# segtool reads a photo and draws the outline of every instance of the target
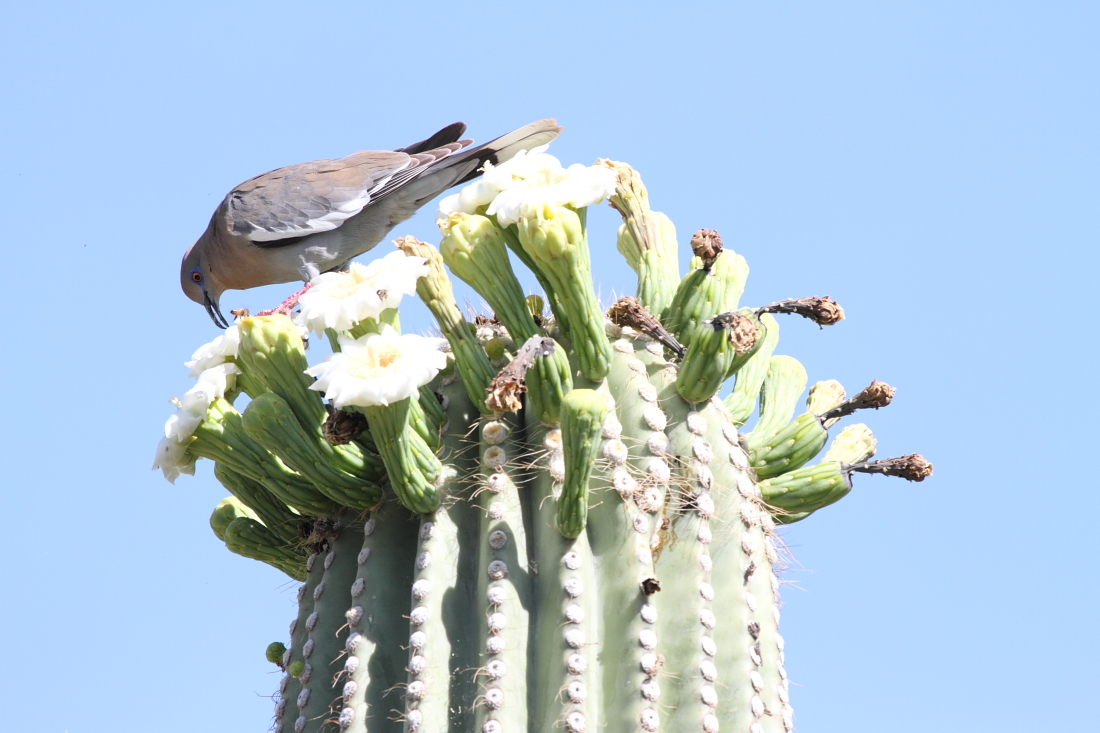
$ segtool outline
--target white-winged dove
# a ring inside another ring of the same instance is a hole
[[[478,147],[466,149],[473,141],[460,138],[467,126],[456,122],[422,141],[395,151],[363,151],[339,159],[314,161],[277,169],[246,181],[231,191],[217,208],[204,234],[187,250],[181,265],[181,285],[187,296],[205,307],[213,322],[223,328],[229,324],[219,310],[219,298],[225,289],[242,289],[297,280],[309,281],[320,273],[340,269],[353,258],[373,248],[394,228],[443,191],[479,176],[485,163],[501,164],[519,152],[550,142],[562,129],[551,119],[535,122]]]

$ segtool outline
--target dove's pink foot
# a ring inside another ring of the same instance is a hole
[[[262,316],[278,314],[287,315],[297,305],[299,298],[313,286],[312,283],[307,283],[303,288],[290,296],[275,308],[262,311],[255,315]]]

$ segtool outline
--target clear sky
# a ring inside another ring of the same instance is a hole
[[[555,116],[566,128],[551,150],[566,163],[621,159],[641,170],[656,207],[676,222],[683,242],[699,227],[716,228],[753,268],[744,304],[827,293],[844,305],[849,319],[827,330],[786,319],[780,349],[804,362],[812,380],[838,378],[853,392],[877,377],[899,388],[894,405],[865,417],[879,438],[879,457],[921,451],[937,470],[924,484],[859,475],[851,496],[785,532],[798,563],[787,575],[782,624],[798,730],[810,733],[1095,730],[1098,654],[1095,448],[1097,335],[1092,289],[1097,267],[1100,11],[1095,3],[1010,1],[597,3],[132,2],[11,2],[0,13],[0,191],[6,276],[2,464],[4,588],[0,593],[6,731],[68,733],[263,731],[279,677],[262,656],[267,643],[287,637],[295,587],[274,569],[227,553],[206,524],[223,491],[206,465],[171,486],[148,468],[172,397],[189,387],[183,361],[217,331],[178,287],[178,262],[225,192],[244,179],[281,165],[410,143],[457,119],[481,142],[541,117]],[[594,267],[604,295],[633,290],[631,274],[614,249],[615,213],[591,211]],[[224,307],[268,308],[291,291],[286,287],[226,295]],[[431,208],[395,231],[438,243]],[[406,331],[430,327],[422,310],[407,309]]]

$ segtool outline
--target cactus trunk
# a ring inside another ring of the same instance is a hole
[[[825,445],[830,425],[857,409],[886,405],[894,390],[878,381],[849,401],[836,381],[815,384],[804,414],[794,416],[807,373],[792,357],[774,355],[779,331],[772,313],[800,313],[829,325],[843,315],[828,299],[803,299],[736,311],[749,268],[711,229],[695,235],[693,269],[677,284],[674,229],[650,208],[639,177],[625,163],[603,164],[582,173],[544,162],[540,175],[558,176],[530,205],[512,200],[448,216],[443,252],[407,237],[398,243],[415,283],[396,276],[389,292],[417,292],[435,314],[444,340],[398,335],[394,310],[363,317],[342,332],[323,328],[337,352],[308,370],[296,326],[284,315],[242,320],[239,353],[226,356],[228,367],[196,386],[168,426],[157,460],[210,458],[232,496],[217,507],[210,525],[230,551],[269,563],[303,583],[287,649],[274,643],[268,653],[286,671],[278,690],[274,728],[281,733],[392,733],[397,731],[507,733],[790,732],[794,725],[779,625],[780,556],[775,526],[803,519],[849,493],[853,472],[879,472],[920,480],[932,470],[919,456],[870,463],[875,441],[864,425],[843,431],[818,465],[805,466]],[[638,297],[601,314],[591,279],[583,197],[576,190],[554,203],[570,176],[589,176],[625,217],[618,243],[639,275]],[[526,263],[540,269],[555,317],[531,310],[506,260],[505,243],[522,245]],[[464,321],[443,265],[444,259],[492,305],[498,317]],[[325,280],[303,296],[303,309],[324,310]],[[253,399],[241,415],[232,408],[234,375]],[[759,403],[760,418],[751,434],[737,432]],[[716,395],[730,377],[736,381],[725,402]]]

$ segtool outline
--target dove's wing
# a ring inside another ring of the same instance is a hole
[[[346,220],[416,177],[436,162],[471,143],[464,140],[414,154],[396,151],[369,151],[356,153],[341,159],[315,161],[283,168],[255,177],[236,187],[226,198],[225,214],[227,229],[234,235],[247,237],[254,244],[267,248],[287,246],[306,236],[336,229]]]

